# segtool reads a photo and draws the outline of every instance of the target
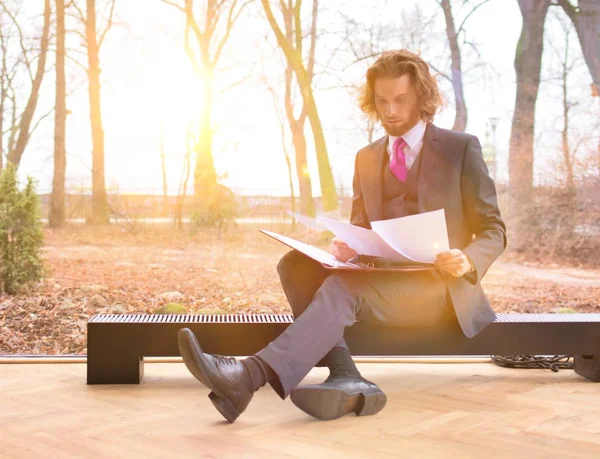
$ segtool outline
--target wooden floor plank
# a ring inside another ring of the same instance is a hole
[[[344,458],[349,457],[466,458],[523,457],[529,459],[540,457],[596,458],[600,449],[600,384],[590,382],[568,370],[518,370],[501,368],[489,363],[461,364],[365,363],[358,366],[365,377],[379,384],[388,396],[388,404],[378,415],[365,417],[349,416],[330,422],[317,421],[297,409],[288,399],[283,402],[268,386],[257,392],[249,407],[233,425],[225,422],[207,398],[208,390],[195,380],[181,363],[146,363],[144,384],[87,386],[85,364],[0,364],[0,457],[5,458],[57,457],[119,457],[162,458],[169,457]],[[327,375],[327,369],[316,368],[306,377],[305,383],[321,382]]]

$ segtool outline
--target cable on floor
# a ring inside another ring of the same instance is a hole
[[[535,355],[512,355],[504,356],[492,355],[491,358],[492,362],[500,366],[510,368],[540,368],[545,369],[550,368],[553,372],[557,372],[561,369],[574,369],[574,361],[570,355],[557,355],[548,357],[544,357]]]

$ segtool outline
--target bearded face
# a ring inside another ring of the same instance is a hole
[[[393,136],[401,136],[410,130],[420,119],[420,102],[417,91],[414,85],[410,74],[406,74],[395,78],[379,78],[374,81],[374,100],[376,111],[383,126],[387,133]]]

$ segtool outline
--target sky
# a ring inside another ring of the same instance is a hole
[[[163,193],[160,152],[161,134],[164,140],[169,193],[177,194],[186,150],[185,140],[188,124],[193,126],[203,99],[183,46],[183,13],[156,0],[117,0],[117,24],[109,31],[101,51],[102,81],[102,115],[105,134],[106,181],[108,190],[135,193]],[[214,145],[215,165],[223,183],[243,194],[289,195],[289,185],[283,143],[292,155],[289,132],[283,142],[276,107],[265,79],[282,95],[282,58],[268,25],[258,8],[249,8],[239,20],[224,51],[215,82]],[[342,86],[359,86],[372,59],[353,64],[348,49],[361,43],[342,37],[349,17],[364,27],[380,23],[386,24],[389,36],[379,46],[387,49],[409,47],[411,29],[418,29],[424,40],[417,51],[441,71],[449,68],[449,55],[441,10],[435,1],[396,1],[327,0],[319,17],[320,38],[317,47],[317,77],[315,92],[336,185],[349,194],[356,151],[367,145],[366,124],[351,92]],[[467,41],[474,43],[485,65],[465,73],[465,90],[469,119],[467,131],[485,142],[490,117],[499,118],[496,135],[498,182],[506,183],[509,139],[515,95],[514,53],[521,26],[521,16],[515,0],[491,0],[471,15],[465,27]],[[548,14],[542,82],[536,113],[536,183],[546,183],[560,170],[560,91],[555,78],[565,41],[560,22],[561,13],[556,8]],[[87,87],[84,71],[70,63],[67,81],[70,88],[79,87],[68,96],[67,143],[67,184],[69,189],[88,189],[91,185],[91,141]],[[599,100],[589,97],[590,80],[573,30],[569,55],[578,60],[568,83],[572,101],[573,139],[589,136],[600,113]],[[20,175],[37,178],[40,192],[50,191],[53,165],[53,116],[47,117],[35,131],[21,163]],[[37,116],[50,111],[54,102],[54,75],[51,71],[44,80]],[[435,124],[450,129],[454,119],[451,86],[442,77],[440,85],[450,104],[436,117]],[[312,136],[307,122],[308,161],[315,195],[320,194]],[[470,69],[478,62],[471,46],[463,47],[463,69]],[[418,2],[423,17],[437,16],[433,23],[421,28],[414,12]],[[456,23],[460,23],[469,8],[460,8],[461,2],[453,2]],[[68,36],[68,46],[82,50],[77,35]],[[241,83],[220,94],[221,90],[242,79]],[[35,22],[36,9],[27,12]],[[325,63],[330,63],[327,72],[322,72]],[[376,137],[384,135],[380,127]]]

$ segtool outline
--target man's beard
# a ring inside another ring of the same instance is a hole
[[[395,124],[390,124],[384,121],[381,115],[379,118],[380,122],[385,130],[388,134],[395,137],[399,137],[405,134],[415,126],[419,122],[420,118],[419,114],[410,114],[408,118],[401,118],[400,121],[402,122]]]
[[[385,122],[381,121],[383,127],[388,134],[395,137],[399,137],[406,133],[410,128],[405,121],[399,124],[392,125]]]

